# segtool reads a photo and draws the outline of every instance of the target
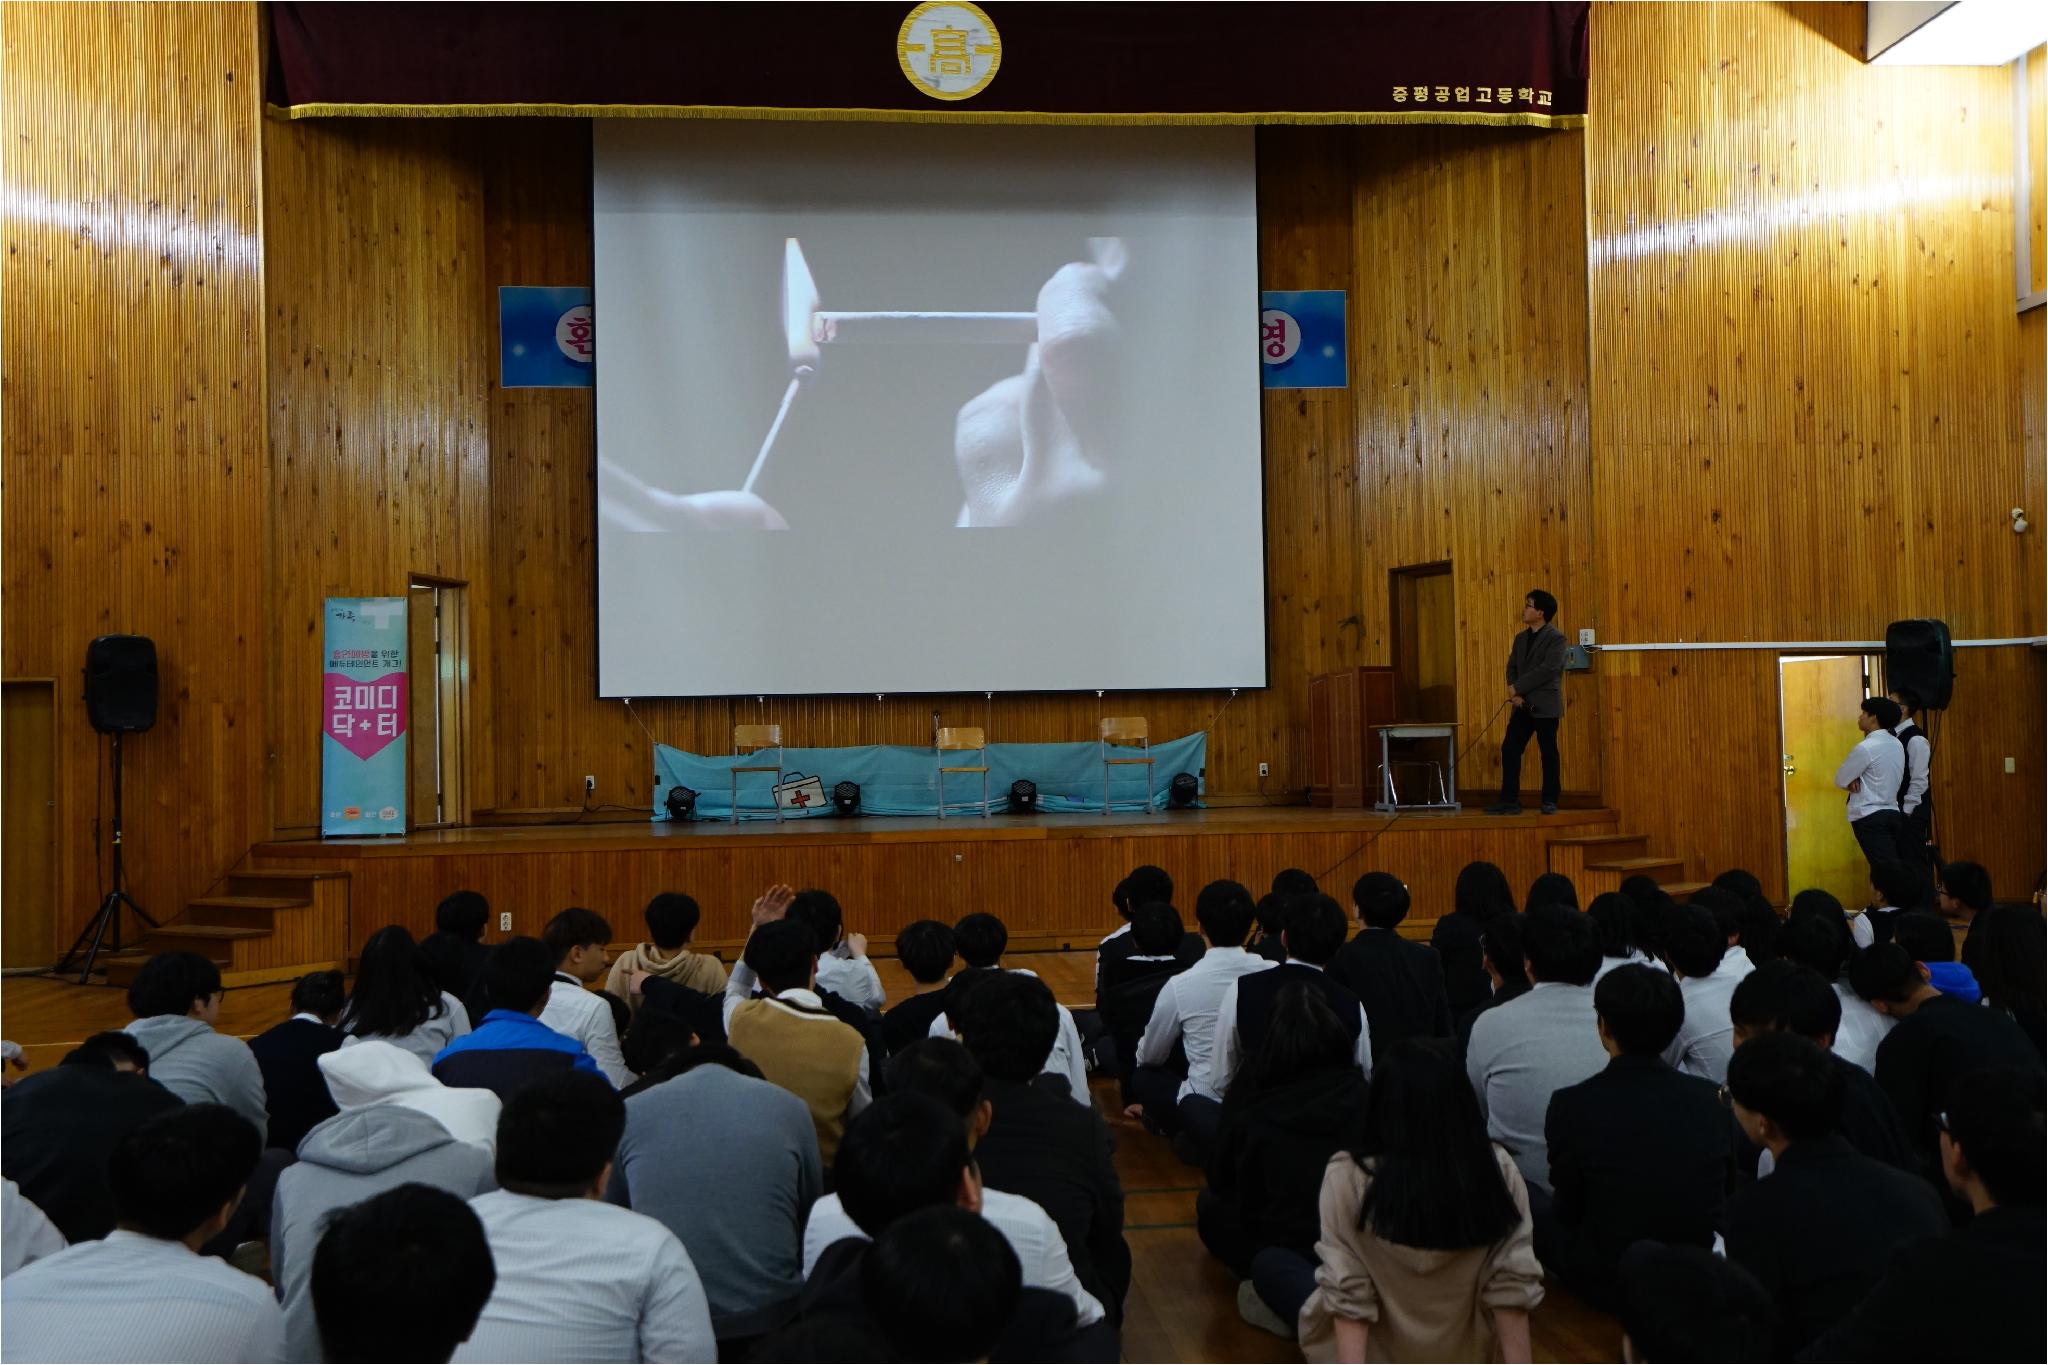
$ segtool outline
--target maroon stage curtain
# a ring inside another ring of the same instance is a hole
[[[1022,122],[1251,123],[1428,122],[1575,126],[1586,110],[1588,3],[1361,4],[1337,3],[984,3],[1001,36],[1001,65],[986,90],[951,103],[923,94],[899,69],[896,38],[911,5],[861,3],[612,4],[271,3],[270,101],[294,117],[551,114]]]

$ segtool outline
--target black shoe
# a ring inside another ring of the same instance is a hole
[[[1522,808],[1519,803],[1502,802],[1484,808],[1484,813],[1491,815],[1518,815],[1522,813]]]
[[[1557,803],[1549,801],[1544,801],[1541,806],[1541,813],[1545,815],[1553,815],[1557,813],[1558,809]]]

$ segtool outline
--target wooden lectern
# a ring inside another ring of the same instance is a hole
[[[1390,666],[1352,667],[1312,677],[1309,683],[1311,805],[1323,807],[1361,809],[1377,799],[1380,791],[1379,744],[1373,728],[1397,721],[1395,671]]]

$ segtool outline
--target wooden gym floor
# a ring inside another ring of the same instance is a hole
[[[1095,1098],[1117,1135],[1116,1162],[1126,1193],[1125,1233],[1133,1255],[1133,1278],[1122,1335],[1126,1361],[1297,1362],[1302,1358],[1294,1345],[1243,1323],[1235,1308],[1236,1283],[1225,1268],[1208,1256],[1196,1233],[1194,1203],[1203,1181],[1201,1172],[1178,1161],[1167,1144],[1122,1117],[1110,1083],[1097,1081]],[[24,1047],[31,1070],[56,1065],[68,1048],[99,1029],[118,1027],[129,1019],[123,992],[37,977],[16,977],[0,982],[0,1033]],[[1533,1353],[1538,1362],[1604,1362],[1620,1360],[1620,1330],[1615,1321],[1554,1288],[1533,1316]],[[223,1031],[248,1037],[284,1019],[288,1012],[289,985],[281,984],[230,990],[218,1021]],[[1017,954],[1009,964],[1036,971],[1070,1008],[1092,1004],[1092,952]],[[875,962],[892,1001],[907,997],[913,984],[893,958]]]

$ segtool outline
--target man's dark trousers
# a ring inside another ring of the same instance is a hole
[[[1502,782],[1500,799],[1503,804],[1519,804],[1521,764],[1524,752],[1531,738],[1536,738],[1539,748],[1543,775],[1541,801],[1555,805],[1559,798],[1561,782],[1559,752],[1557,742],[1559,718],[1531,718],[1524,707],[1513,707],[1502,746]]]

